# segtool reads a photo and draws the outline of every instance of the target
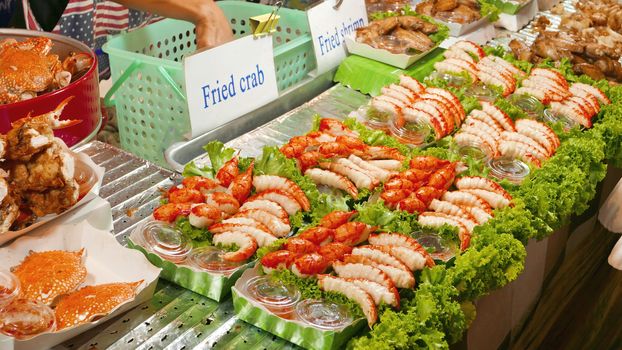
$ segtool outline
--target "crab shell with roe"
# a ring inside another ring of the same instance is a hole
[[[111,283],[84,287],[75,292],[64,297],[57,303],[55,310],[57,331],[86,323],[92,322],[99,318],[107,315],[118,306],[130,300],[135,297],[137,289],[144,281],[140,281],[127,283]]]
[[[19,279],[21,286],[20,298],[36,301],[49,305],[53,303],[58,297],[72,292],[80,286],[86,278],[87,272],[83,261],[84,249],[72,252],[58,250],[38,252],[30,251],[21,263],[11,269],[12,273]]]

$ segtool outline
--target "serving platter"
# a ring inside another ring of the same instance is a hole
[[[88,273],[83,285],[94,285],[108,283],[142,281],[133,299],[119,305],[107,315],[93,322],[72,327],[56,332],[43,333],[26,340],[16,340],[0,334],[0,344],[3,349],[47,349],[88,330],[152,298],[158,279],[160,269],[153,266],[139,252],[121,246],[110,233],[112,229],[112,220],[110,204],[97,196],[92,201],[60,219],[53,225],[44,226],[0,249],[0,266],[7,267],[18,265],[30,251],[44,251],[57,250],[72,251],[85,250],[84,264]]]

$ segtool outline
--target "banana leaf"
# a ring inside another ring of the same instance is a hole
[[[440,48],[436,48],[427,55],[420,59],[407,69],[401,69],[370,59],[355,55],[351,55],[344,60],[339,66],[335,76],[334,81],[358,91],[374,96],[379,95],[382,87],[398,81],[400,75],[405,74],[411,76],[420,81],[430,74],[434,69],[434,63],[443,60],[443,55],[444,49]]]

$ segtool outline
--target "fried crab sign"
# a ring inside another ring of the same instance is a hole
[[[191,133],[188,138],[193,138],[226,123],[258,108],[278,98],[278,92],[274,60],[272,36],[255,37],[250,35],[212,49],[189,56],[184,59],[184,65],[187,99],[191,124]]]
[[[317,74],[321,74],[337,66],[346,56],[346,49],[345,38],[354,36],[357,28],[363,27],[368,24],[367,14],[364,0],[327,0],[322,3],[308,10],[307,14],[310,27],[317,64]]]

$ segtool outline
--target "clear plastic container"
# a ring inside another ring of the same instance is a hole
[[[302,301],[296,305],[296,314],[299,319],[312,326],[324,330],[339,330],[344,328],[351,324],[353,320],[345,306],[328,301],[308,299]]]
[[[462,87],[471,83],[470,81],[461,76],[447,73],[437,72],[439,71],[433,71],[428,77],[428,79],[440,79],[445,81],[449,86],[458,87]]]
[[[378,37],[372,42],[372,46],[381,49],[383,49],[395,54],[406,54],[409,48],[408,44],[407,42],[396,37],[392,35],[383,35]]]
[[[429,140],[431,136],[434,132],[431,127],[427,124],[416,122],[411,122],[404,119],[404,118],[399,117],[397,118],[393,118],[389,123],[389,130],[392,136],[396,138],[401,142],[410,145],[419,147],[424,146],[430,143]]]
[[[301,295],[299,290],[294,286],[286,285],[281,282],[272,279],[268,276],[257,276],[247,281],[246,286],[247,293],[255,300],[279,317],[287,319],[293,319],[295,312],[294,305],[299,302]]]
[[[456,145],[452,151],[461,157],[464,161],[467,157],[487,163],[492,156],[494,151],[490,147],[483,143],[479,142],[470,142],[460,145]]]
[[[76,158],[75,161],[75,165],[74,178],[79,186],[79,199],[83,198],[93,187],[97,182],[97,177],[93,169],[80,159]]]
[[[540,118],[543,114],[544,110],[544,106],[539,100],[532,96],[524,94],[520,95],[513,94],[509,96],[509,101],[516,106],[520,108],[532,118]]]
[[[55,327],[55,316],[53,310],[48,306],[41,303],[20,299],[18,299],[7,305],[0,311],[0,333],[19,339],[27,339],[41,333],[54,331]]]
[[[165,259],[174,263],[180,263],[184,262],[186,258],[192,250],[192,243],[180,230],[168,224],[157,221],[149,221],[143,225],[142,230],[141,240],[136,243],[153,252]]]
[[[490,175],[500,180],[505,179],[515,184],[519,184],[530,174],[530,169],[528,165],[522,161],[518,159],[506,158],[502,157],[500,158],[496,158],[489,160],[487,165],[490,169]]]
[[[397,12],[403,9],[406,5],[410,5],[410,0],[375,0],[373,1],[366,1],[366,7],[368,15],[371,15],[378,12]]]
[[[369,127],[373,129],[380,130],[387,132],[389,131],[389,123],[393,117],[392,113],[380,111],[372,106],[367,106],[360,111],[363,115],[362,122]]]
[[[465,91],[465,95],[470,97],[474,97],[481,100],[493,103],[499,97],[497,93],[485,85],[483,84],[474,84]]]
[[[20,283],[18,278],[13,274],[7,271],[0,271],[0,310],[5,306],[11,303],[15,299],[16,299],[20,292]]]
[[[244,262],[234,262],[228,261],[222,258],[225,251],[217,247],[211,246],[196,248],[191,252],[187,260],[190,265],[199,269],[212,273],[219,273],[227,275],[232,273],[241,266],[245,264]]]
[[[564,130],[567,131],[574,127],[580,125],[576,121],[563,115],[555,113],[550,109],[546,109],[542,114],[541,121],[551,123],[556,123],[560,122]]]
[[[453,244],[451,244],[437,234],[433,233],[419,232],[414,234],[414,238],[428,251],[434,260],[439,260],[445,262],[447,262],[456,256],[456,254],[459,250],[459,248]]]

